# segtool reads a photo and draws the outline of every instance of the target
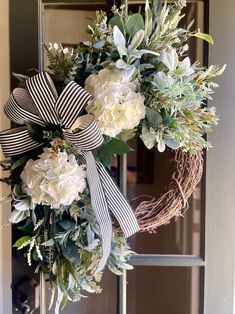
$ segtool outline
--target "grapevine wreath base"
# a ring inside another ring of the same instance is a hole
[[[174,217],[180,216],[183,210],[185,211],[188,206],[188,200],[191,195],[200,181],[203,173],[203,151],[198,151],[194,154],[187,153],[180,149],[172,150],[173,157],[171,161],[171,174],[169,183],[165,193],[163,193],[157,198],[150,197],[152,200],[146,199],[137,205],[135,212],[140,228],[140,232],[155,232],[158,227],[167,223]]]

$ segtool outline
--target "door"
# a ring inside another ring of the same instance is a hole
[[[140,254],[132,257],[131,263],[135,265],[135,269],[129,272],[117,281],[113,275],[105,274],[103,295],[91,297],[76,307],[76,311],[86,313],[97,312],[114,314],[119,313],[138,314],[153,313],[160,314],[183,313],[192,314],[203,313],[204,303],[205,231],[205,177],[202,184],[198,187],[190,201],[190,208],[183,219],[181,218],[167,226],[160,227],[158,233],[153,235],[139,234],[130,240],[133,247]],[[144,155],[140,142],[133,143],[136,148],[136,153],[121,160],[119,169],[122,188],[129,198],[133,199],[137,196],[146,192],[153,195],[156,190],[159,194],[162,187],[164,175],[163,169],[167,166],[169,156],[163,154],[151,153]],[[29,67],[37,67],[38,63],[37,57],[40,45],[38,41],[38,29],[35,23],[39,9],[37,1],[25,1],[27,12],[23,13],[22,1],[14,0],[11,4],[11,16],[14,21],[11,25],[11,62],[12,70],[23,73]],[[208,22],[208,3],[201,1],[188,1],[186,18],[190,20],[194,17],[202,29],[204,21]],[[202,58],[202,47],[193,44],[191,54],[196,58]],[[21,29],[19,37],[19,26],[27,28],[31,24],[31,32],[24,37],[24,30]],[[20,270],[13,265],[13,279]],[[143,155],[146,161],[145,165],[140,163]],[[74,309],[68,308],[66,313],[73,313]],[[151,165],[148,169],[144,169],[146,164]],[[207,54],[204,48],[204,60]],[[216,13],[219,7],[212,12]],[[135,5],[131,3],[134,11]],[[207,30],[207,24],[203,27]],[[42,62],[42,54],[39,62]],[[24,269],[23,273],[28,272]]]

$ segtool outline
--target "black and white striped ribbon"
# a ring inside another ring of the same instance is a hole
[[[27,152],[42,145],[31,138],[26,127],[23,125],[27,122],[33,122],[43,127],[50,123],[59,126],[63,129],[64,136],[81,150],[81,154],[85,159],[87,170],[87,176],[91,197],[91,203],[100,227],[103,253],[97,271],[103,270],[111,250],[112,229],[111,212],[117,220],[126,237],[128,237],[137,232],[139,228],[136,218],[132,210],[115,183],[101,163],[96,161],[91,151],[101,146],[103,142],[103,138],[93,115],[87,114],[81,115],[91,97],[91,95],[74,82],[68,83],[62,92],[58,97],[54,84],[47,72],[42,72],[26,80],[26,85],[27,89],[18,88],[13,91],[7,103],[4,108],[6,116],[17,124],[22,124],[23,126],[17,128],[6,130],[0,133],[0,143],[6,158]],[[73,133],[74,128],[79,128],[79,132]]]

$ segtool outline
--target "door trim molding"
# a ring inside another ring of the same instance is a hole
[[[11,291],[12,269],[11,229],[8,221],[11,210],[10,202],[5,203],[1,201],[0,206],[0,314],[12,314],[12,295]],[[1,0],[0,23],[0,36],[1,40],[0,51],[1,58],[0,59],[0,123],[0,130],[9,128],[10,123],[3,113],[3,106],[9,96],[10,86],[9,52],[9,0]],[[0,199],[7,195],[8,195],[10,191],[8,186],[1,184],[0,189]],[[0,158],[4,159],[2,152],[0,154]],[[4,174],[0,171],[0,177]]]

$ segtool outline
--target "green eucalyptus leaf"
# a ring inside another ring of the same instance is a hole
[[[18,248],[22,246],[25,242],[31,239],[31,236],[24,236],[22,237],[15,242],[13,246],[13,247]]]
[[[155,110],[149,107],[146,107],[146,116],[149,126],[155,128],[161,123],[163,122],[163,120],[161,114]]]
[[[42,243],[41,245],[48,247],[52,246],[56,243],[55,242],[52,238],[50,239],[49,240]]]
[[[76,224],[74,220],[63,220],[57,223],[65,230],[68,231],[73,231],[75,227]]]
[[[195,34],[194,35],[194,36],[203,40],[209,43],[210,44],[214,45],[214,41],[212,36],[211,35],[200,32],[200,30]]]
[[[130,16],[129,16],[125,26],[126,26],[126,30],[128,34],[132,37],[140,30],[144,30],[145,27],[144,20],[141,14],[140,13],[136,13]]]
[[[66,246],[64,245],[60,245],[62,252],[65,258],[69,260],[70,262],[74,264],[78,264],[80,261],[80,255],[78,251],[78,248],[74,242],[70,239],[69,239],[66,244]]]
[[[180,146],[181,145],[172,139],[166,139],[164,138],[165,145],[172,149],[178,149]]]

